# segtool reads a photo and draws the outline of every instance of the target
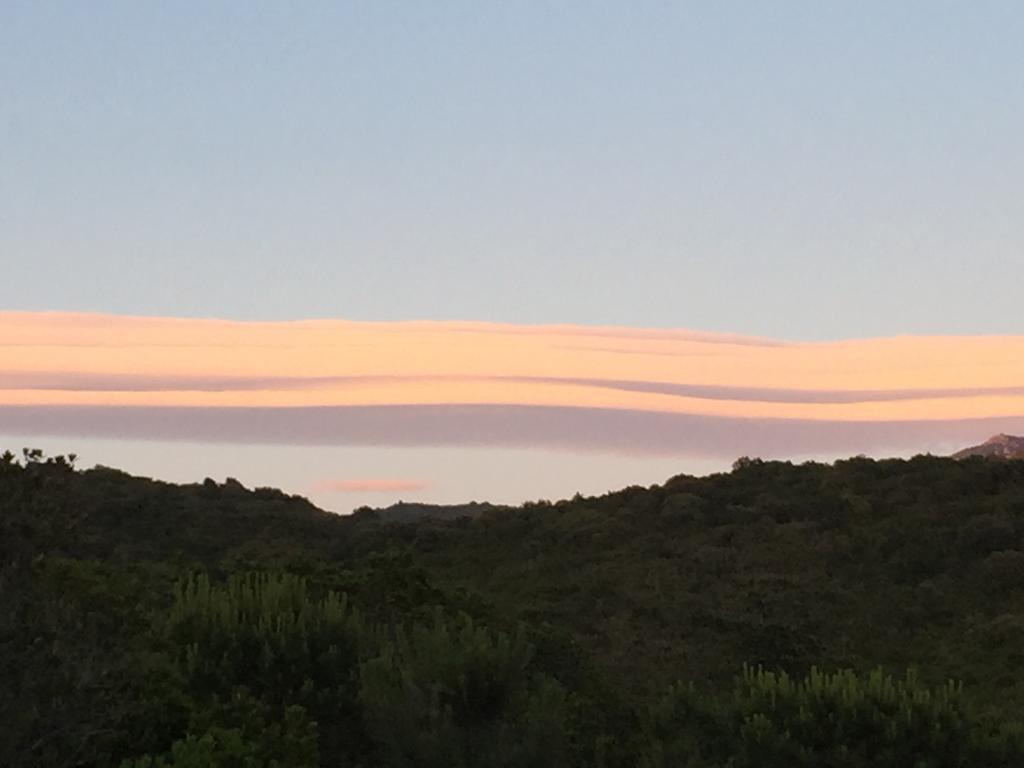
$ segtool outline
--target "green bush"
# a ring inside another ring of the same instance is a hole
[[[964,700],[960,686],[951,682],[933,689],[922,684],[912,670],[898,680],[878,670],[862,677],[849,670],[828,674],[815,669],[802,679],[748,667],[738,679],[730,695],[703,694],[692,686],[675,686],[651,712],[649,723],[649,749],[642,764],[648,768],[675,766],[727,766],[731,768],[864,768],[868,766],[905,766],[909,768],[952,768],[1014,766],[1024,765],[1024,746],[1019,729],[990,724],[974,713]]]
[[[122,762],[120,768],[315,768],[319,764],[316,727],[301,707],[293,706],[285,709],[280,722],[269,722],[266,717],[266,706],[239,691],[228,701],[197,715],[188,735],[174,742],[167,753],[156,757],[148,756]],[[230,727],[216,724],[200,725],[201,720],[210,718],[231,723]]]
[[[441,768],[507,766],[557,766],[565,763],[564,727],[565,691],[550,678],[533,678],[527,673],[533,650],[521,632],[512,634],[490,632],[462,614],[450,620],[438,612],[432,624],[397,630],[390,639],[380,642],[380,654],[360,665],[361,697],[369,732],[381,744],[388,766],[417,766]]]

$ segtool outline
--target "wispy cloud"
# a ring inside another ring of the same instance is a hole
[[[595,378],[508,376],[340,376],[321,377],[257,376],[246,377],[115,374],[100,374],[71,371],[47,371],[33,372],[0,370],[0,390],[127,393],[158,392],[236,392],[314,390],[326,388],[362,387],[386,385],[421,386],[427,384],[482,384],[556,385],[651,393],[698,399],[770,403],[843,404],[934,399],[1016,396],[1024,395],[1024,386],[1000,387],[864,390],[819,390],[722,386],[635,380],[614,380]]]
[[[312,490],[318,493],[381,493],[412,492],[425,490],[429,488],[431,484],[420,480],[383,478],[356,478],[352,479],[324,479],[314,483]]]

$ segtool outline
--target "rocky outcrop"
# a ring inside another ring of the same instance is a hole
[[[960,459],[975,456],[1009,459],[1024,459],[1024,437],[1013,436],[1004,434],[999,434],[990,438],[980,445],[964,449],[953,454],[953,458]]]

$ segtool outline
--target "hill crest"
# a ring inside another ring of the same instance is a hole
[[[952,458],[959,459],[976,456],[1010,459],[1024,459],[1024,437],[1002,434],[998,434],[991,437],[982,444],[964,449],[953,454]]]

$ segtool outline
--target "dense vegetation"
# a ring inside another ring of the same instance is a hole
[[[979,459],[846,460],[830,465],[739,460],[731,474],[672,478],[661,486],[517,508],[474,508],[474,517],[390,522],[371,510],[340,518],[273,489],[247,490],[235,481],[172,486],[105,468],[78,471],[69,457],[0,456],[0,765],[147,768],[295,766],[644,766],[648,768],[774,766],[1023,766],[1024,679],[1024,462]]]

